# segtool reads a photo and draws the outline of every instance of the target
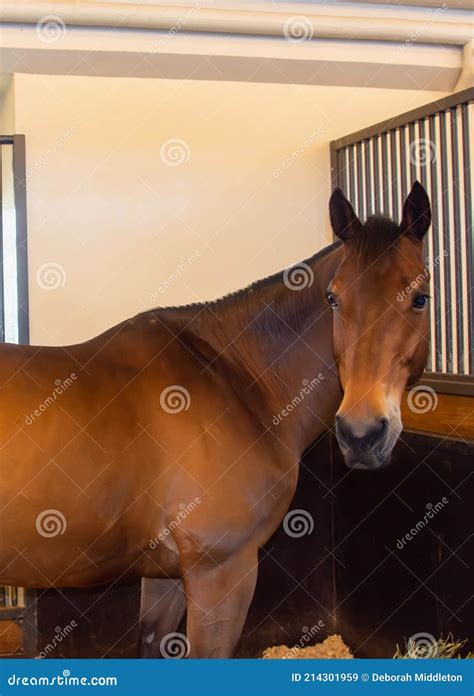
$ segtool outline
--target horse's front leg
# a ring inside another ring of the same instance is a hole
[[[154,658],[167,657],[166,652],[167,636],[177,631],[186,609],[186,599],[184,594],[182,582],[177,580],[143,578],[141,589],[140,622],[139,656],[143,658]]]
[[[218,566],[207,557],[186,571],[183,578],[187,601],[187,636],[189,643],[189,658],[227,658],[232,657],[237,646],[255,589],[258,567],[257,549],[248,549],[230,558]]]

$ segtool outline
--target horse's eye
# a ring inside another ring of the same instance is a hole
[[[429,296],[425,294],[417,294],[412,302],[412,306],[414,309],[421,310],[424,308],[427,302]]]
[[[329,292],[326,294],[327,300],[331,307],[336,308],[338,303],[337,304],[337,300],[333,293]]]

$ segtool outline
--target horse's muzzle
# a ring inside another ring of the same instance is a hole
[[[335,431],[339,446],[344,456],[346,467],[362,470],[373,470],[387,465],[390,461],[390,453],[393,446],[389,444],[390,436],[388,419],[384,417],[379,417],[363,422],[352,420],[346,416],[336,416],[336,426]]]

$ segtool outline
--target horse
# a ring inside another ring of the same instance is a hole
[[[3,344],[0,348],[0,469],[0,583],[35,588],[96,586],[131,578],[142,578],[140,656],[159,657],[164,637],[177,630],[186,612],[186,657],[225,658],[234,655],[255,589],[259,550],[281,524],[295,492],[301,455],[322,433],[333,427],[347,467],[372,471],[387,465],[401,429],[400,406],[404,389],[422,375],[428,352],[428,276],[424,271],[423,238],[431,223],[430,203],[424,188],[416,181],[405,201],[400,224],[378,215],[361,222],[341,190],[336,189],[330,197],[329,214],[336,241],[305,261],[219,300],[179,307],[158,308],[140,313],[84,343],[60,347]]]

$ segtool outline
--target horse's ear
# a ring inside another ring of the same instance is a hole
[[[357,232],[360,228],[361,224],[351,204],[346,198],[340,188],[336,188],[332,194],[329,203],[330,222],[335,235],[344,241],[351,239]]]
[[[417,181],[415,181],[411,190],[404,203],[402,217],[401,226],[402,232],[414,238],[419,241],[421,241],[431,225],[431,210],[429,197],[424,187]]]

